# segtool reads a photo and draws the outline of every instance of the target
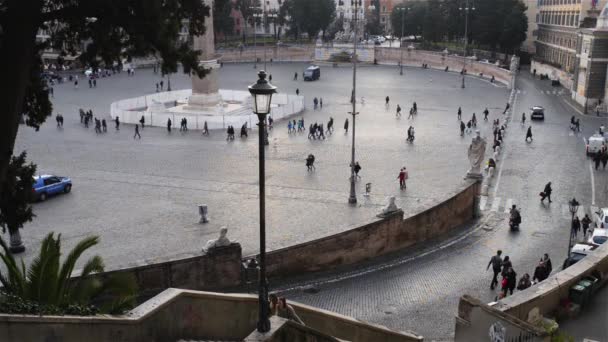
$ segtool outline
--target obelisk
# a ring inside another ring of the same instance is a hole
[[[217,72],[220,66],[217,61],[217,57],[215,53],[213,19],[213,0],[202,0],[210,9],[210,14],[208,18],[205,18],[206,28],[204,35],[193,37],[193,49],[202,51],[199,57],[199,65],[208,70],[209,72],[204,78],[200,78],[196,75],[191,75],[192,85],[192,94],[188,101],[188,107],[213,107],[220,102],[220,96],[218,90]]]

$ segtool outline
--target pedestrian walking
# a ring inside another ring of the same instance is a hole
[[[298,75],[297,71],[296,73],[295,71],[293,80],[296,81],[297,81]]]
[[[505,256],[502,262],[502,271],[501,275],[504,277],[509,268],[512,267],[512,263],[510,260],[509,256]]]
[[[202,134],[203,135],[209,135],[209,133],[207,121],[204,121],[203,129]]]
[[[74,82],[74,89],[78,89],[78,81],[77,78]]]
[[[97,84],[96,79],[93,79],[93,87],[96,88]]]
[[[399,104],[398,104],[396,108],[396,117],[400,117],[401,115],[401,108]]]
[[[88,80],[89,88],[92,88],[92,80],[89,78]]]
[[[386,96],[385,101],[385,106],[387,106],[388,108],[390,100],[389,96]]]
[[[347,117],[344,124],[345,135],[346,134],[348,134],[349,122]]]
[[[521,122],[522,126],[525,125],[526,117],[526,115],[524,111],[522,114]]]
[[[154,84],[156,85],[156,92],[159,92],[159,83]]]
[[[315,166],[314,165],[315,158],[313,154],[309,154],[306,160],[307,171],[312,171],[316,170]]]
[[[462,115],[462,111],[460,106],[458,109],[457,116],[457,120],[461,121]]]
[[[406,182],[408,178],[408,173],[405,166],[402,168],[401,168],[397,178],[399,181],[401,191],[402,190],[406,189]]]
[[[139,126],[137,125],[135,125],[135,133],[133,138],[135,139],[137,137],[139,139],[141,139],[141,136],[139,130]]]
[[[161,91],[164,89],[164,80],[162,80],[159,82]]]
[[[486,270],[488,270],[491,264],[493,271],[493,275],[490,288],[492,290],[494,290],[495,286],[498,285],[498,281],[497,277],[501,272],[502,266],[502,262],[503,262],[501,257],[502,251],[498,250],[496,254],[490,260],[486,268]]]
[[[573,238],[576,239],[577,239],[578,235],[578,233],[581,227],[581,223],[577,215],[575,215],[573,221],[572,219],[571,227],[572,225],[571,233]]]
[[[503,294],[505,298],[507,295],[507,290],[511,296],[516,286],[516,274],[512,267],[509,267],[506,272],[504,276],[506,279],[506,288],[503,289]]]
[[[461,137],[464,136],[466,126],[465,125],[463,121],[460,121],[460,135]]]
[[[413,102],[412,109],[413,109],[413,113],[416,114],[417,114],[417,103],[415,102]]]
[[[412,107],[409,112],[408,119],[412,118],[413,120],[414,116],[413,116],[414,114],[414,110]]]
[[[323,100],[321,97],[319,101],[320,107],[321,110],[323,107]]]
[[[527,143],[529,138],[531,143],[533,140],[531,126],[529,126],[526,134],[526,138],[525,140]]]
[[[145,119],[143,115],[142,115],[139,121],[141,125],[142,130],[144,129],[145,123]]]
[[[595,164],[595,170],[598,170],[599,167],[602,159],[601,155],[602,154],[598,152],[593,156],[593,160]]]
[[[101,128],[101,123],[99,119],[95,118],[95,132],[98,134],[102,133]]]
[[[119,118],[120,117],[116,116],[114,122],[115,120],[115,130],[118,131],[119,131],[120,121],[119,122]]]
[[[548,198],[550,204],[552,202],[551,197],[552,190],[551,183],[552,182],[548,182],[545,186],[543,192],[540,193],[541,198],[541,202],[544,202],[544,198]]]
[[[171,133],[172,123],[171,119],[169,118],[168,117],[167,124],[167,129],[168,133]]]
[[[296,95],[298,96],[300,92],[298,87],[296,90]]]
[[[588,229],[589,229],[591,223],[591,219],[589,218],[588,214],[585,214],[585,215],[581,221],[581,224],[583,232],[583,238],[586,238]]]
[[[506,114],[510,107],[510,105],[511,104],[507,103],[505,108],[503,112],[503,114]]]
[[[354,169],[355,177],[360,179],[359,173],[361,169],[361,167],[358,161],[357,161],[354,166]]]
[[[318,99],[315,97],[313,100],[314,110],[316,110],[318,105]]]
[[[272,82],[272,74],[269,74],[269,76],[268,81],[271,82]]]
[[[102,119],[101,123],[102,127],[102,130],[104,133],[107,132],[107,123],[105,119]]]
[[[484,112],[483,110],[484,117],[484,121],[488,121],[488,118],[489,112],[488,108],[485,108]]]

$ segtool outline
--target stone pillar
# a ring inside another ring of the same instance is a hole
[[[217,75],[219,66],[215,52],[214,41],[213,16],[213,0],[202,0],[206,5],[210,7],[210,16],[205,19],[206,29],[203,36],[197,36],[193,37],[193,49],[202,51],[199,57],[199,65],[211,71],[202,79],[195,75],[191,75],[192,85],[192,95],[188,101],[188,106],[199,107],[213,107],[220,102],[220,96],[218,90],[218,84]]]

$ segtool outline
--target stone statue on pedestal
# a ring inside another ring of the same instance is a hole
[[[207,242],[203,248],[203,252],[207,253],[210,250],[214,248],[219,247],[229,246],[232,242],[226,237],[228,229],[226,227],[222,227],[220,230],[220,235],[218,239],[215,239],[207,241]]]
[[[481,165],[483,161],[485,155],[486,145],[486,140],[480,136],[480,131],[476,129],[476,136],[473,138],[468,150],[468,157],[471,167],[467,173],[467,178],[473,178],[478,179],[482,178],[481,169]]]
[[[388,202],[387,204],[382,210],[380,214],[377,215],[380,217],[385,217],[391,214],[400,210],[400,209],[395,203],[396,197],[392,196],[388,198]]]

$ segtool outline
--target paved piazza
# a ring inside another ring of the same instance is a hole
[[[237,137],[234,142],[226,142],[224,132],[214,130],[208,138],[196,131],[180,133],[175,121],[171,135],[163,128],[144,128],[141,140],[133,140],[133,125],[122,125],[118,133],[110,120],[108,133],[96,135],[92,124],[87,130],[79,122],[78,108],[92,109],[95,115],[107,117],[111,101],[153,92],[160,77],[148,69],[141,69],[132,77],[123,74],[99,80],[97,88],[89,89],[84,82],[78,90],[70,84],[55,85],[54,112],[65,116],[64,129],[57,129],[53,117],[38,132],[21,126],[15,151],[28,150],[30,160],[38,164],[39,173],[51,173],[73,177],[73,192],[33,205],[37,217],[21,231],[27,246],[26,258],[31,258],[42,238],[50,231],[61,233],[67,249],[84,236],[99,233],[102,242],[94,251],[104,257],[109,268],[127,265],[134,261],[174,256],[199,250],[206,240],[216,237],[221,226],[229,226],[229,237],[241,242],[245,255],[256,253],[258,246],[258,174],[257,131],[244,140]],[[487,105],[492,119],[500,115],[508,96],[507,88],[470,77],[464,98],[458,74],[413,68],[405,70],[405,76],[400,76],[396,67],[363,65],[358,72],[358,99],[366,97],[357,119],[357,159],[362,167],[357,187],[359,203],[355,208],[347,205],[351,134],[344,135],[343,124],[347,116],[352,78],[351,68],[322,66],[322,78],[315,82],[292,81],[294,72],[302,72],[306,64],[267,64],[279,92],[294,93],[297,87],[305,97],[308,108],[303,114],[306,126],[315,121],[326,124],[330,116],[335,120],[335,133],[323,141],[308,140],[305,133],[288,135],[286,122],[276,122],[267,151],[267,214],[268,248],[272,250],[332,234],[373,220],[388,196],[395,195],[406,213],[432,204],[453,192],[460,183],[468,167],[466,152],[471,137],[461,138],[456,117],[457,106],[462,106],[465,121],[475,112],[486,137],[492,124],[482,122],[482,112]],[[243,90],[257,79],[251,64],[227,65],[220,70],[220,88]],[[411,172],[407,191],[399,192],[397,174],[403,165]],[[198,223],[197,204],[209,205],[211,223],[202,225]],[[172,89],[189,88],[189,79],[181,74],[171,77]],[[307,173],[304,160],[310,152],[316,155],[316,172]],[[417,129],[415,144],[405,143],[406,130],[411,124]],[[412,121],[406,118],[413,101],[417,101],[419,114]],[[323,110],[312,110],[312,98],[323,97]],[[366,182],[372,182],[372,197],[362,197]],[[395,117],[396,104],[401,104],[403,115],[400,119]],[[384,99],[388,95],[391,99],[389,109],[385,108]]]

